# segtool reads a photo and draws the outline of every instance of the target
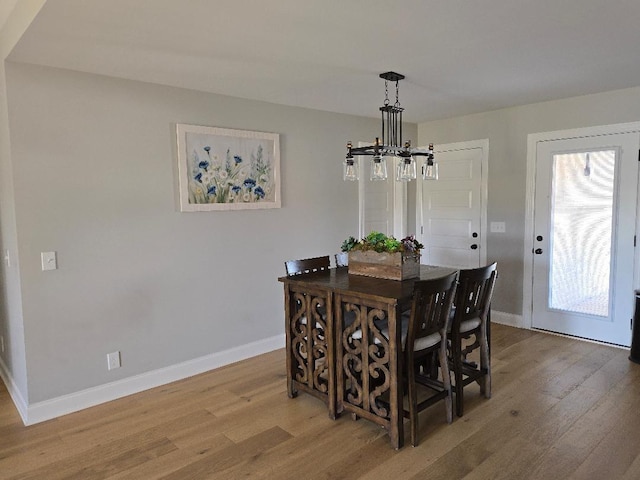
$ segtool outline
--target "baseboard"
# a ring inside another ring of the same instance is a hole
[[[278,349],[283,348],[285,344],[284,334],[276,336],[198,358],[167,367],[84,390],[26,406],[20,413],[25,425],[30,425],[48,420],[100,404],[189,377],[242,360]],[[12,398],[20,412],[20,407],[12,393]]]
[[[28,417],[28,407],[26,402],[19,390],[14,380],[2,358],[0,356],[0,375],[17,410],[26,426],[26,420]]]
[[[492,310],[491,313],[491,322],[501,324],[518,328],[525,328],[522,316],[514,314]]]

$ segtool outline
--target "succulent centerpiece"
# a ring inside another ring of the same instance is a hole
[[[412,235],[399,240],[393,237],[374,231],[362,239],[358,240],[353,237],[346,238],[341,247],[341,251],[348,252],[348,262],[349,274],[363,275],[394,280],[403,280],[418,277],[420,270],[420,251],[424,246]]]

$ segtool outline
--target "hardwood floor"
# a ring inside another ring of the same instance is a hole
[[[640,366],[628,361],[628,351],[495,324],[492,331],[493,399],[483,399],[476,384],[465,388],[465,415],[446,425],[443,402],[423,412],[420,418],[420,446],[393,451],[384,430],[365,420],[353,421],[348,414],[335,421],[329,419],[323,402],[302,393],[295,399],[287,399],[283,349],[207,373],[40,424],[24,428],[4,386],[0,383],[0,479],[203,479],[207,478],[306,479],[567,479],[640,479]]]

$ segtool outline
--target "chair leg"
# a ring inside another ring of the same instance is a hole
[[[447,393],[445,400],[446,416],[448,423],[452,423],[453,419],[452,392],[449,364],[447,360],[446,345],[446,341],[443,340],[439,353],[441,368],[442,369],[443,385]]]
[[[454,386],[456,406],[456,414],[459,418],[463,416],[463,375],[462,371],[463,365],[461,347],[461,340],[458,338],[453,338],[451,344],[451,351],[455,382]]]
[[[481,392],[487,399],[491,398],[491,367],[489,347],[486,328],[483,328],[481,334],[482,335],[480,353],[480,367],[483,372],[485,372],[481,386]]]
[[[417,396],[417,391],[415,377],[415,370],[412,368],[407,368],[408,386],[408,402],[410,425],[411,446],[417,446],[418,442],[417,436],[418,426]]]

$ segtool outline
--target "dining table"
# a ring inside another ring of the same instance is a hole
[[[428,280],[442,277],[454,272],[454,268],[420,265],[419,277],[403,280],[394,280],[350,274],[347,267],[332,268],[322,271],[282,277],[277,279],[284,284],[286,345],[287,392],[290,399],[303,391],[326,402],[330,419],[335,419],[345,411],[385,427],[395,450],[401,448],[404,442],[403,415],[402,315],[410,309],[415,280]]]

